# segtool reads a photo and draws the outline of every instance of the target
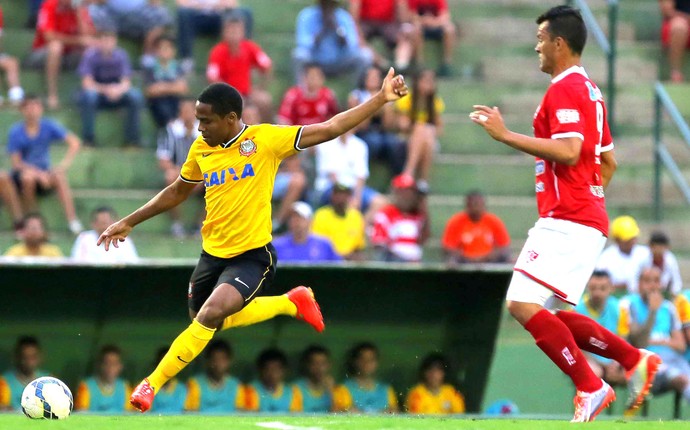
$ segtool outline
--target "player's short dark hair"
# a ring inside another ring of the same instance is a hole
[[[259,370],[265,368],[268,363],[273,362],[279,362],[285,369],[288,365],[288,360],[286,354],[281,350],[277,348],[269,348],[262,351],[259,355],[256,360],[256,365]]]
[[[117,218],[117,214],[114,209],[114,208],[110,206],[104,205],[105,206],[100,206],[94,209],[91,214],[91,219],[94,220],[97,216],[98,215],[102,213],[106,213],[110,214],[113,218]]]
[[[449,373],[450,365],[448,360],[443,354],[439,353],[431,353],[425,356],[420,365],[419,370],[419,379],[422,380],[425,372],[432,368],[439,368],[443,369],[447,373]]]
[[[539,24],[548,21],[548,31],[552,38],[559,37],[564,39],[574,54],[581,55],[585,47],[587,36],[587,31],[586,26],[579,10],[566,5],[560,5],[550,9],[537,18],[536,23]]]
[[[243,102],[241,94],[231,85],[224,83],[213,83],[204,89],[198,97],[199,103],[209,104],[212,108],[212,112],[223,117],[235,111],[239,119],[242,116]]]
[[[214,353],[219,352],[225,353],[228,357],[232,358],[234,356],[234,352],[232,347],[227,341],[220,339],[216,339],[209,343],[209,344],[206,348],[206,359],[210,358]]]
[[[592,278],[596,277],[599,278],[603,277],[611,279],[610,278],[610,274],[607,270],[603,269],[598,269],[594,270],[591,276]]]
[[[34,347],[40,350],[41,348],[39,340],[35,336],[27,335],[18,337],[14,350],[15,356],[19,356],[23,349],[27,347]]]
[[[652,245],[657,245],[670,246],[670,240],[667,234],[663,232],[659,231],[656,231],[651,234],[649,244]]]
[[[97,362],[100,363],[104,360],[105,356],[109,354],[114,354],[120,357],[122,356],[122,352],[120,348],[118,346],[111,344],[106,345],[102,346],[98,353],[97,358]]]
[[[346,368],[348,375],[353,376],[357,374],[358,370],[356,366],[356,362],[360,356],[364,351],[372,351],[378,359],[379,355],[379,350],[377,346],[373,343],[368,341],[364,341],[359,343],[355,345],[348,351],[346,363]]]

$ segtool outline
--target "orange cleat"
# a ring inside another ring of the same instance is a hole
[[[658,355],[644,349],[640,349],[641,357],[635,367],[626,373],[626,378],[628,381],[628,389],[630,396],[624,415],[629,416],[634,415],[635,411],[644,401],[649,392],[654,380],[654,378],[662,361]]]
[[[323,332],[325,328],[325,324],[323,318],[320,308],[314,297],[313,291],[309,288],[304,286],[299,286],[286,293],[288,298],[297,308],[296,318],[306,322],[312,326],[317,332]]]
[[[587,422],[594,421],[596,417],[616,399],[615,391],[606,383],[602,381],[604,385],[600,389],[592,393],[587,393],[579,391],[578,390],[574,399],[575,413],[571,422]]]
[[[141,412],[145,412],[151,408],[154,398],[154,390],[149,383],[148,379],[144,379],[134,390],[130,398],[130,402],[132,406]]]

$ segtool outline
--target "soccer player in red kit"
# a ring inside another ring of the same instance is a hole
[[[534,338],[538,347],[565,373],[571,378],[577,389],[573,422],[591,421],[616,398],[612,388],[592,372],[582,350],[616,360],[625,368],[630,396],[628,407],[630,411],[638,408],[648,393],[661,360],[657,354],[635,348],[591,319],[573,312],[551,311],[558,300],[574,305],[578,303],[605,243],[608,230],[608,218],[605,206],[604,191],[616,168],[612,140],[606,118],[606,110],[601,92],[589,78],[579,61],[586,41],[586,27],[578,10],[565,6],[556,6],[538,18],[537,44],[535,50],[539,55],[540,69],[552,77],[551,83],[534,117],[534,138],[507,130],[498,108],[476,105],[470,116],[475,123],[483,127],[493,139],[536,157],[536,194],[540,218],[529,232],[528,238],[516,262],[506,299],[509,312]]]

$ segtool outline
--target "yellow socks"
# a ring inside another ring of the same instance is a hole
[[[150,384],[156,393],[165,383],[176,375],[203,350],[212,338],[216,330],[206,327],[194,319],[190,325],[174,340],[169,350],[153,372],[148,378]]]
[[[221,330],[225,330],[230,328],[246,326],[258,323],[272,318],[278,315],[296,316],[297,310],[295,304],[290,301],[286,295],[275,296],[257,297],[247,305],[239,312],[226,318],[223,323]]]

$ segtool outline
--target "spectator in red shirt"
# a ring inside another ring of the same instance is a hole
[[[456,214],[448,220],[442,239],[442,245],[447,255],[449,263],[490,263],[507,262],[509,258],[510,237],[502,220],[494,214],[486,211],[485,199],[482,193],[478,191],[471,191],[465,197],[465,211]]]
[[[77,2],[73,0],[45,0],[39,11],[35,37],[30,55],[27,60],[28,67],[45,69],[46,82],[48,95],[47,105],[50,110],[59,107],[58,86],[58,79],[61,68],[66,67],[73,70],[78,65],[84,48],[94,45],[94,31],[86,6],[76,6]]]
[[[415,49],[414,42],[416,42],[415,29],[411,22],[411,16],[406,0],[350,0],[350,12],[356,23],[359,32],[360,42],[364,47],[372,38],[381,37],[389,50],[394,51],[394,62],[396,70],[401,71],[407,70],[414,54]],[[377,58],[376,63],[381,64],[382,60]]]
[[[682,71],[683,57],[686,49],[690,49],[690,0],[659,0],[659,5],[663,21],[661,31],[661,35],[662,45],[668,49],[669,62],[670,66],[670,77],[672,82],[682,82],[684,78]]]
[[[222,36],[222,41],[213,47],[210,53],[206,74],[209,83],[224,82],[233,86],[246,98],[260,109],[263,122],[271,119],[271,96],[265,89],[271,74],[272,66],[272,60],[261,48],[258,44],[245,38],[244,23],[242,19],[233,15],[224,21]],[[251,75],[252,68],[257,68],[264,76],[259,89],[252,88]]]
[[[370,239],[371,244],[376,248],[380,255],[380,259],[384,261],[405,262],[421,262],[423,252],[422,246],[430,234],[430,228],[427,213],[426,197],[419,190],[413,176],[402,174],[394,178],[392,182],[393,194],[392,203],[382,208],[374,217],[374,223]]]
[[[292,125],[308,125],[326,121],[339,112],[338,103],[334,92],[325,85],[325,77],[321,68],[315,64],[309,64],[304,70],[303,84],[291,87],[284,95],[278,114],[278,120],[281,124]]]
[[[0,70],[4,71],[6,75],[7,85],[9,89],[8,92],[8,99],[14,106],[19,105],[23,98],[24,92],[20,85],[19,76],[19,64],[16,58],[5,53],[0,50]],[[0,7],[0,38],[3,34],[4,24],[2,10]]]
[[[447,3],[447,0],[408,0],[409,7],[413,16],[413,21],[417,29],[417,34],[423,36],[423,39],[441,40],[443,45],[443,55],[442,62],[437,70],[438,76],[449,76],[451,73],[452,56],[457,32],[456,27],[451,18]],[[417,61],[422,62],[423,56],[422,39],[418,44],[419,48],[417,51]]]

